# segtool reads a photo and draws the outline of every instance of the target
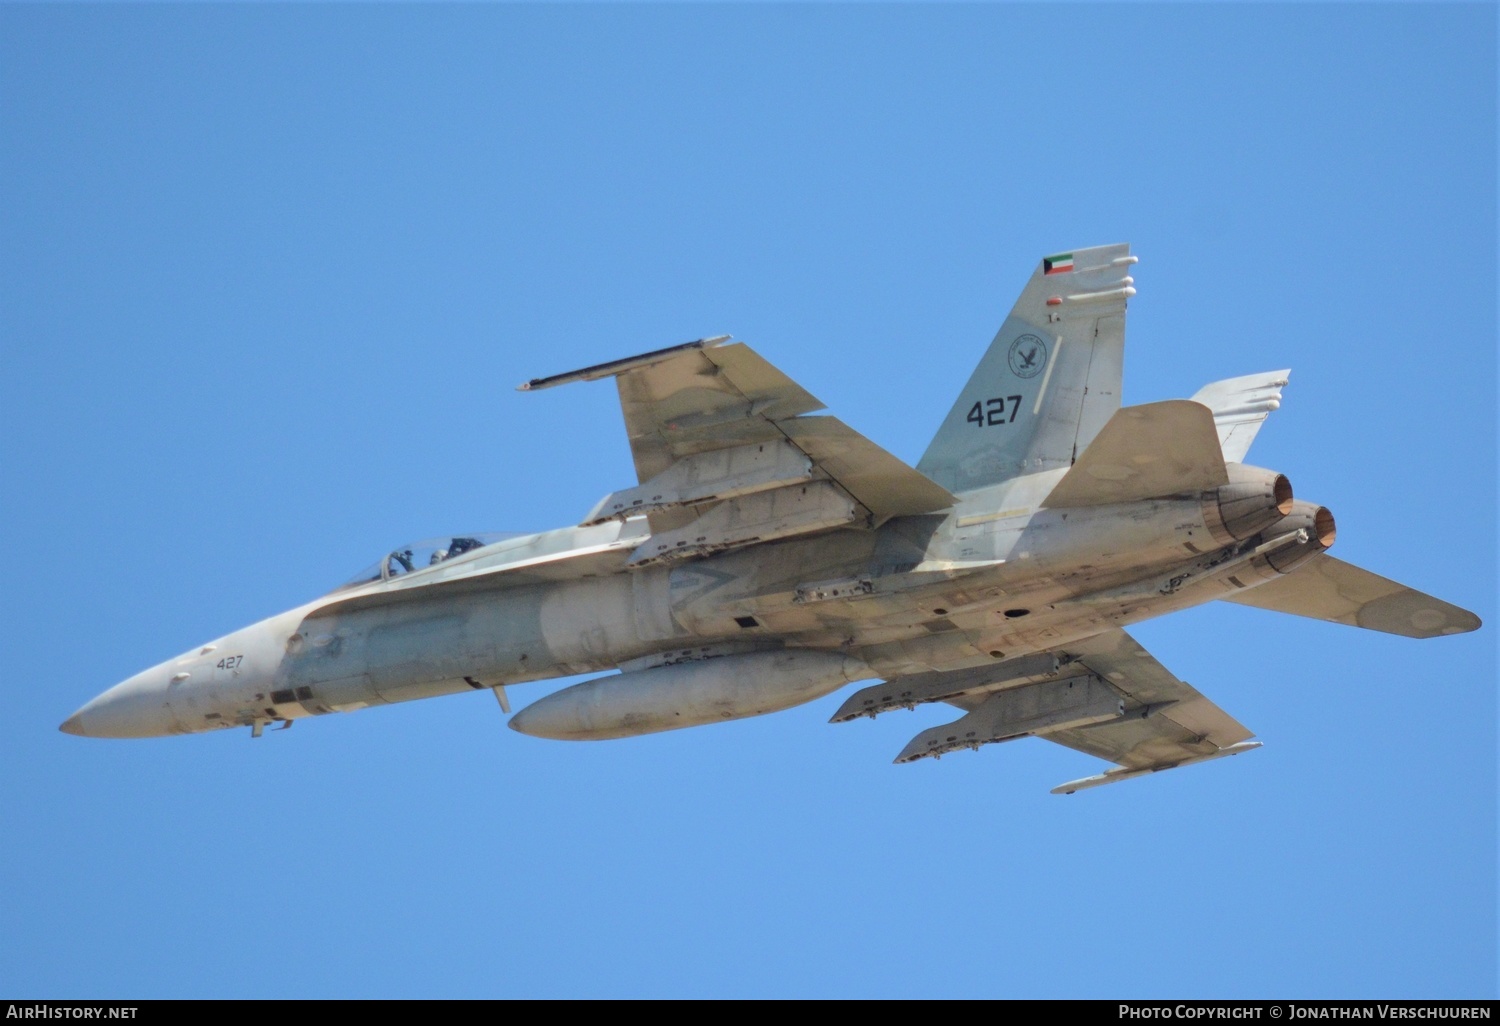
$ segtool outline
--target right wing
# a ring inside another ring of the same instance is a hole
[[[1148,773],[1230,755],[1260,747],[1249,730],[1187,683],[1180,680],[1124,631],[1117,628],[1068,646],[1084,665],[1106,679],[1126,696],[1126,714],[1117,721],[1042,735],[1046,739],[1116,763],[1118,767],[1104,773],[1059,785],[1052,793],[1068,793]]]
[[[1053,793],[1067,793],[1148,773],[1243,752],[1258,747],[1250,731],[1162,665],[1123,630],[1113,629],[1045,653],[1038,653],[979,668],[899,677],[855,692],[832,719],[836,722],[938,700],[966,710],[966,715],[955,722],[926,730],[914,737],[895,760],[905,762],[1023,736],[1036,736],[1116,763],[1114,770],[1058,786]]]

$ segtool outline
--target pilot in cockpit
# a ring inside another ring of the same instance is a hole
[[[432,552],[429,562],[429,567],[472,550],[482,547],[482,542],[477,539],[468,537],[457,537],[452,539],[447,549],[436,549]]]

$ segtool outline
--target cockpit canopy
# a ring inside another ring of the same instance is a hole
[[[348,580],[338,590],[382,580],[387,580],[413,573],[471,554],[498,542],[522,536],[516,533],[484,532],[434,538],[399,546],[374,564]]]

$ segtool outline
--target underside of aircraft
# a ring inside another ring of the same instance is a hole
[[[395,550],[341,589],[141,673],[93,700],[62,725],[70,734],[137,737],[271,723],[487,687],[509,713],[508,687],[540,679],[618,669],[544,697],[512,716],[510,726],[532,736],[572,740],[619,738],[777,711],[810,701],[856,681],[879,679],[846,698],[835,723],[938,701],[963,711],[956,721],[918,733],[895,758],[900,763],[1032,735],[1109,760],[1113,769],[1054,788],[1060,794],[1254,749],[1251,731],[1158,662],[1123,630],[1129,624],[1215,599],[1421,639],[1477,629],[1474,614],[1329,556],[1337,528],[1328,509],[1296,498],[1286,475],[1243,462],[1289,379],[1285,369],[1214,382],[1189,399],[1121,407],[1126,302],[1136,291],[1126,244],[1055,254],[1041,262],[915,468],[822,410],[824,405],[745,344],[718,336],[527,382],[522,391],[611,378],[618,391],[638,482],[604,496],[575,526],[529,536],[459,536]]]

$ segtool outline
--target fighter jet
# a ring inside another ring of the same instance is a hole
[[[1259,748],[1248,729],[1160,664],[1124,631],[1127,625],[1215,599],[1422,639],[1479,628],[1474,614],[1332,557],[1336,521],[1328,508],[1296,498],[1286,475],[1243,462],[1290,374],[1284,369],[1214,382],[1189,399],[1120,406],[1126,311],[1137,261],[1124,244],[1076,250],[1042,259],[915,469],[849,427],[747,345],[716,336],[522,384],[523,392],[610,377],[617,388],[639,483],[609,493],[574,526],[532,535],[463,535],[397,548],[330,595],[212,641],[128,679],[83,705],[60,729],[88,737],[137,738],[245,727],[257,738],[269,724],[484,688],[510,713],[508,687],[551,678],[616,670],[547,695],[511,717],[509,726],[533,737],[573,740],[615,739],[782,711],[867,679],[832,716],[835,723],[940,701],[963,712],[954,722],[920,732],[895,757],[901,763],[1033,735],[1114,762],[1109,770],[1053,789],[1065,793]]]

